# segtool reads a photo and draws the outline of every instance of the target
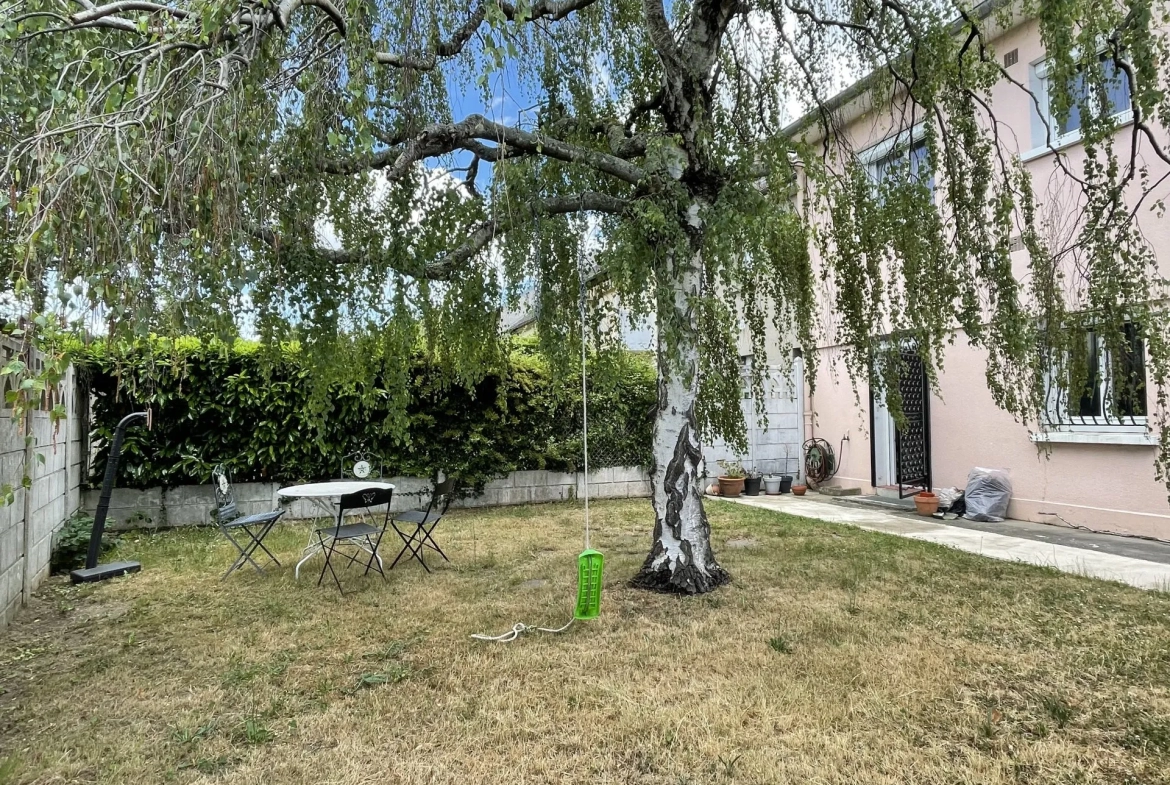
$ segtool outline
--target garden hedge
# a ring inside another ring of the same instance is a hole
[[[480,488],[490,479],[520,469],[578,470],[581,460],[580,378],[555,380],[544,361],[530,350],[513,350],[504,368],[470,388],[453,382],[420,356],[410,359],[410,396],[404,408],[372,378],[365,385],[328,385],[324,395],[314,387],[313,371],[295,347],[275,354],[243,341],[230,347],[187,340],[161,348],[156,345],[114,351],[99,342],[87,348],[77,361],[82,382],[92,394],[92,437],[99,448],[91,470],[91,483],[100,484],[114,427],[125,413],[152,407],[153,430],[135,426],[126,433],[118,485],[140,488],[205,483],[217,462],[227,465],[235,481],[297,482],[338,477],[342,457],[362,448],[381,458],[386,475],[429,476],[440,470],[457,475],[469,488]],[[648,359],[625,352],[592,387],[590,393],[590,466],[649,465],[656,377]]]

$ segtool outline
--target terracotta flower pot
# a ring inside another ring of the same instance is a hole
[[[733,478],[720,476],[718,480],[721,495],[729,497],[739,496],[742,492],[744,488],[744,478]]]
[[[938,510],[939,502],[937,495],[928,491],[924,491],[914,496],[914,501],[919,515],[927,516],[931,516]]]
[[[791,491],[794,495],[799,496],[804,496],[807,490],[807,485],[800,484],[800,485],[791,485]]]

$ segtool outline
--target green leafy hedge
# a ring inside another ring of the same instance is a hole
[[[364,384],[328,384],[320,390],[296,348],[273,354],[245,341],[228,348],[188,340],[162,347],[153,345],[115,351],[99,343],[87,348],[76,362],[93,396],[93,437],[98,445],[107,445],[121,416],[148,406],[153,409],[153,431],[136,425],[126,432],[118,484],[139,488],[207,482],[216,463],[228,465],[235,481],[302,481],[338,477],[342,457],[361,448],[381,457],[386,474],[429,477],[439,470],[457,475],[466,486],[479,488],[490,479],[518,469],[576,470],[581,462],[580,378],[555,381],[543,359],[529,351],[514,351],[504,371],[489,375],[471,388],[455,383],[420,356],[410,362],[408,401],[380,387],[377,375]],[[608,361],[590,389],[590,458],[592,467],[649,464],[655,389],[654,370],[645,358],[625,353]],[[103,446],[92,468],[91,482],[100,483],[107,455]]]

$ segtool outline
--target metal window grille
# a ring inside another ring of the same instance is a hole
[[[1085,362],[1074,367],[1069,358],[1061,357],[1051,364],[1047,379],[1045,408],[1049,427],[1104,429],[1145,427],[1147,423],[1147,393],[1143,343],[1136,325],[1128,322],[1124,327],[1127,349],[1118,356],[1106,347],[1103,339],[1093,329],[1085,332],[1086,350]]]

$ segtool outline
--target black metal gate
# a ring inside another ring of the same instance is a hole
[[[932,485],[930,443],[929,385],[923,364],[916,351],[904,348],[901,352],[902,366],[899,378],[899,390],[902,404],[903,422],[895,428],[895,456],[897,484],[900,498],[904,498],[923,490],[930,490]]]

